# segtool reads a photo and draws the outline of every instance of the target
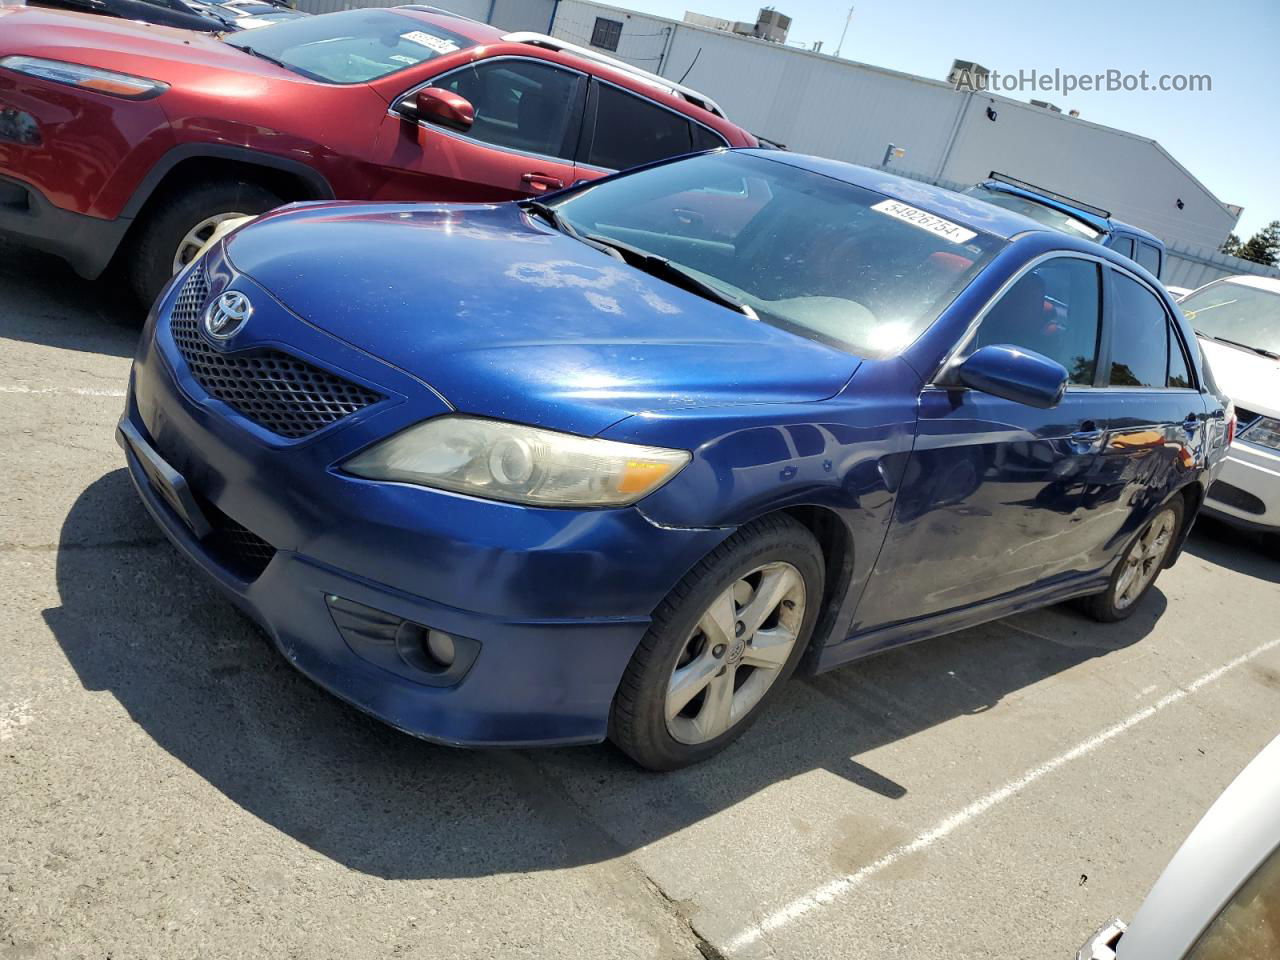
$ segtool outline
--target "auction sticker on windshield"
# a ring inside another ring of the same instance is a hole
[[[422,31],[411,31],[400,35],[401,39],[424,46],[439,54],[445,54],[454,52],[460,49],[458,44],[448,39],[437,37]]]
[[[976,233],[928,212],[913,207],[899,201],[889,199],[874,205],[870,208],[935,234],[952,243],[965,243],[974,238]]]

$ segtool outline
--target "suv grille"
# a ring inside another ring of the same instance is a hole
[[[262,349],[227,355],[215,350],[199,331],[201,312],[210,291],[203,269],[196,268],[182,286],[170,316],[170,328],[177,347],[191,373],[202,388],[260,426],[288,439],[296,439],[310,434],[383,399],[379,394],[276,349]]]

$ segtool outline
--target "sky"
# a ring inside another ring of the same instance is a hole
[[[1114,69],[1129,73],[1210,75],[1211,92],[1075,92],[1070,95],[1033,94],[1066,110],[1079,109],[1083,118],[1155,139],[1222,201],[1245,207],[1236,232],[1245,238],[1280,215],[1280,0],[1105,0],[944,2],[940,0],[857,0],[840,56],[847,59],[944,80],[953,59],[971,60],[997,71],[1039,70],[1092,74]],[[821,39],[824,53],[835,53],[850,8],[846,0],[771,0],[774,7],[793,18],[789,39],[809,46]],[[616,5],[680,20],[687,9],[731,20],[755,21],[759,0],[606,0]],[[1033,93],[1004,94],[1026,101]]]

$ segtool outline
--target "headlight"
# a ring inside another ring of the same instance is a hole
[[[452,414],[430,420],[408,428],[345,462],[342,469],[368,479],[404,482],[492,499],[541,506],[617,506],[632,503],[657,489],[691,460],[688,452],[584,437],[521,425]]]
[[[1262,417],[1239,434],[1239,439],[1270,448],[1280,450],[1280,419]]]
[[[164,82],[56,60],[14,55],[0,58],[0,67],[33,77],[131,100],[142,100],[157,96],[169,88]]]

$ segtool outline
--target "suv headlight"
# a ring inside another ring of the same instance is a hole
[[[87,90],[132,100],[144,100],[157,96],[168,89],[168,84],[150,79],[62,61],[17,55],[0,57],[0,67],[30,76]]]
[[[460,415],[448,415],[419,423],[373,446],[342,464],[344,471],[368,479],[404,482],[497,500],[540,506],[579,507],[619,506],[633,503],[660,487],[689,462],[689,452],[585,437],[521,425]]]
[[[1280,450],[1280,419],[1262,417],[1239,434],[1238,438],[1246,441],[1273,449]]]

